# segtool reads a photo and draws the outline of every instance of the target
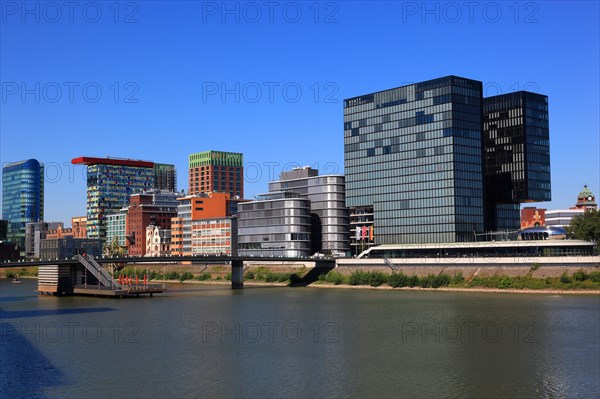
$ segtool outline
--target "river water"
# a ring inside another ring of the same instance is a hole
[[[171,284],[165,294],[151,298],[108,299],[88,297],[53,297],[36,295],[36,280],[26,280],[20,286],[3,279],[0,284],[0,398],[49,398],[250,397],[505,397],[600,397],[600,296],[527,295],[503,293],[449,292],[269,287],[250,287],[234,291],[225,286]]]

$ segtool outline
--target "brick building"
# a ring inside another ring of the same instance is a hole
[[[177,216],[177,193],[164,190],[151,190],[149,191],[135,194],[130,197],[129,206],[126,218],[126,233],[128,252],[129,256],[142,256],[146,254],[146,238],[147,234],[146,230],[149,225],[153,225],[158,227],[162,230],[171,230],[171,219]]]

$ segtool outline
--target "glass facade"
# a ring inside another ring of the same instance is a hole
[[[302,168],[283,173],[279,181],[269,182],[269,192],[290,191],[299,194],[310,201],[312,233],[312,253],[321,252],[328,254],[339,252],[347,253],[350,249],[349,244],[349,211],[345,204],[345,181],[344,176],[335,175],[323,176],[318,176],[318,171],[310,168]]]
[[[26,223],[43,221],[44,215],[44,166],[35,159],[27,160],[8,164],[3,167],[2,182],[2,218],[8,220],[7,233],[7,241],[20,245],[21,251],[21,256],[25,256],[25,251]]]
[[[159,189],[171,191],[177,191],[176,180],[176,170],[174,164],[166,164],[154,163],[154,188]]]
[[[228,218],[208,219],[196,220],[192,221],[192,255],[235,255],[237,250],[237,242],[236,238],[237,222],[236,218],[226,217]]]
[[[310,201],[296,193],[288,192],[275,192],[259,196],[257,201],[242,203],[238,204],[238,255],[243,256],[271,256],[306,257],[311,255],[311,218]]]
[[[106,215],[105,219],[106,229],[106,234],[105,245],[110,247],[115,239],[120,247],[126,248],[127,244],[126,239],[126,230],[127,208],[123,208],[119,211]]]
[[[51,230],[56,230],[60,227],[63,228],[64,226],[62,222],[32,222],[26,223],[25,250],[25,256],[28,258],[40,258],[40,244],[41,240],[46,238],[47,233]]]
[[[87,172],[87,237],[106,239],[106,215],[118,211],[128,204],[130,195],[152,189],[154,184],[154,169],[150,167],[139,167],[123,165],[105,164],[98,163],[88,165]]]
[[[485,179],[487,212],[486,221],[488,230],[518,229],[520,225],[518,212],[509,213],[510,207],[518,209],[518,203],[547,201],[551,201],[548,101],[547,96],[523,91],[511,93],[483,99],[483,125],[485,156]]]
[[[346,194],[346,203],[353,214],[359,208],[373,209],[372,221],[364,225],[376,244],[473,241],[475,233],[484,231],[483,176],[481,121],[482,82],[449,76],[442,78],[344,100],[344,139]],[[362,225],[353,223],[354,233],[360,228],[361,239],[365,230]]]

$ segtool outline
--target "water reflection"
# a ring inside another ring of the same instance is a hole
[[[21,291],[26,300],[4,301],[2,314],[14,315],[13,327],[25,323],[29,328],[39,321],[76,324],[72,340],[25,340],[44,360],[49,371],[60,375],[44,393],[56,397],[148,397],[479,397],[529,397],[534,396],[597,397],[600,367],[599,321],[600,297],[462,293],[353,290],[302,288],[249,288],[233,292],[228,286],[172,285],[166,295],[140,300],[116,300],[93,298],[32,298],[26,289]],[[19,298],[18,294],[12,291],[6,297]],[[86,333],[86,325],[95,327]]]

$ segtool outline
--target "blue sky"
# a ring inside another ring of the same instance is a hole
[[[470,7],[468,2],[226,2],[79,2],[72,8],[62,2],[0,2],[0,162],[35,158],[47,164],[45,213],[47,220],[70,222],[71,216],[85,214],[85,181],[82,167],[69,166],[70,159],[80,156],[113,156],[176,164],[179,189],[187,189],[187,155],[209,149],[244,152],[246,166],[246,198],[267,191],[267,182],[294,165],[311,165],[325,171],[343,173],[343,99],[451,74],[483,81],[487,96],[523,89],[549,95],[553,202],[537,204],[550,209],[570,207],[585,182],[600,195],[599,74],[599,7],[597,2],[476,2]]]

